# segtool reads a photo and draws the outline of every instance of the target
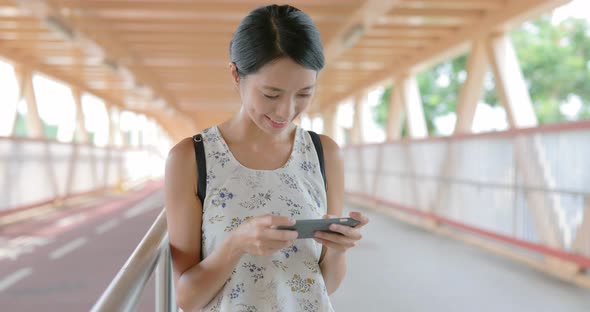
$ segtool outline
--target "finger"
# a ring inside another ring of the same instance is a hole
[[[266,216],[262,218],[262,224],[268,227],[273,226],[275,227],[281,225],[290,226],[295,224],[295,220],[291,218],[285,216],[267,215]]]
[[[264,243],[264,249],[271,250],[278,250],[286,248],[292,245],[293,245],[294,242],[292,241],[282,241],[274,240],[270,240]]]
[[[339,245],[343,245],[348,247],[352,247],[355,245],[355,241],[345,236],[338,234],[328,233],[319,231],[315,233],[314,237],[322,239]]]
[[[336,224],[331,224],[329,228],[330,230],[335,232],[340,233],[353,240],[358,240],[362,239],[362,236],[359,230],[353,227]]]
[[[352,218],[360,222],[359,224],[354,227],[355,228],[360,228],[364,226],[369,223],[369,218],[363,215],[362,213],[358,212],[350,212],[349,215]]]
[[[314,238],[315,241],[329,248],[342,251],[346,251],[349,248],[354,247],[354,245],[351,245],[350,247],[327,240],[320,238]]]
[[[264,235],[265,237],[269,239],[280,241],[291,241],[297,239],[298,235],[297,231],[288,230],[266,229],[265,228]]]

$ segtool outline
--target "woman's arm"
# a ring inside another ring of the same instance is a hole
[[[362,236],[358,230],[368,222],[368,219],[358,212],[352,212],[349,216],[362,222],[354,228],[350,228],[346,226],[331,225],[330,229],[341,233],[345,235],[323,233],[317,232],[315,240],[323,244],[322,255],[320,258],[320,266],[329,295],[337,290],[343,280],[346,270],[346,251],[356,245],[356,241],[360,240]],[[339,146],[330,138],[322,134],[320,137],[324,153],[325,165],[327,184],[327,214],[323,218],[339,217],[342,215],[344,200],[344,170],[343,161]]]
[[[166,206],[166,213],[176,293],[176,299],[178,306],[187,312],[200,309],[208,304],[222,288],[241,258],[246,253],[257,255],[269,255],[279,250],[292,245],[297,236],[297,232],[277,230],[272,228],[279,225],[293,225],[295,221],[285,217],[269,215],[257,217],[245,222],[229,234],[226,240],[202,261],[200,261],[201,247],[202,205],[196,194],[197,172],[192,138],[187,138],[175,146],[170,152],[167,160],[165,178]]]
[[[241,256],[237,248],[232,244],[232,240],[228,239],[207,258],[200,262],[201,242],[202,205],[196,194],[197,172],[192,138],[187,138],[179,143],[170,151],[166,164],[165,177],[166,209],[167,223],[174,274],[174,281],[176,292],[176,300],[179,307],[188,312],[203,307],[213,299],[230,276]]]

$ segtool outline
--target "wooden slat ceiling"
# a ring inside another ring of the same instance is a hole
[[[242,18],[256,6],[272,3],[268,1],[219,0],[215,1],[187,0],[0,0],[0,55],[29,66],[103,98],[107,101],[157,118],[175,138],[179,138],[228,118],[239,108],[239,100],[232,86],[228,68],[228,46],[233,33]],[[321,75],[317,96],[311,110],[317,112],[327,110],[341,100],[394,75],[413,70],[415,66],[435,60],[476,36],[492,32],[562,4],[568,0],[389,0],[305,0],[288,2],[308,13],[319,27],[326,50],[327,66]]]

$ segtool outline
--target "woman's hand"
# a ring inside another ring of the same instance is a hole
[[[263,256],[271,255],[275,252],[288,247],[293,244],[298,235],[297,231],[281,230],[275,228],[280,225],[291,226],[295,224],[295,220],[283,216],[265,215],[250,219],[242,224],[232,232],[231,236],[235,241],[237,247],[241,254],[247,253],[252,255]]]
[[[360,221],[360,222],[357,226],[353,227],[335,224],[330,225],[330,230],[341,234],[323,232],[319,231],[315,233],[315,240],[330,249],[344,253],[348,249],[356,246],[356,242],[363,238],[359,230],[368,223],[369,219],[359,212],[352,212],[348,215],[354,219]],[[337,218],[339,217],[328,215],[324,215],[323,218]]]

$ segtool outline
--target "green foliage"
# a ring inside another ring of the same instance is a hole
[[[435,134],[436,130],[433,122],[435,118],[445,115],[456,110],[458,94],[461,85],[465,77],[466,56],[464,55],[451,61],[439,65],[430,70],[419,73],[416,77],[420,91],[427,126],[429,134]],[[381,126],[385,126],[389,106],[388,105],[392,88],[391,86],[386,88],[380,100],[379,104],[374,107],[375,121]],[[448,83],[445,83],[445,77],[448,77]],[[436,82],[440,79],[440,83]]]
[[[389,108],[388,104],[394,87],[388,86],[384,91],[379,100],[379,104],[373,107],[373,114],[375,122],[380,126],[385,127],[387,120],[387,116]]]
[[[28,133],[28,132],[25,115],[18,113],[17,114],[15,122],[14,135],[15,136],[22,137],[26,137]]]
[[[57,139],[58,127],[57,125],[51,125],[42,120],[43,127],[43,131],[46,139],[56,140]]]
[[[555,26],[551,24],[550,16],[545,16],[535,21],[527,23],[511,35],[530,93],[540,124],[567,120],[559,109],[560,104],[566,102],[569,96],[574,94],[580,97],[583,103],[583,113],[580,117],[588,116],[590,112],[590,67],[590,28],[586,20],[573,18],[567,19]]]
[[[554,27],[549,16],[544,16],[534,21],[528,22],[510,34],[531,96],[536,114],[541,124],[567,120],[560,110],[560,104],[566,102],[570,96],[577,95],[583,103],[583,108],[576,118],[581,119],[590,118],[590,68],[590,26],[586,20],[582,19],[569,18]],[[433,124],[434,119],[456,110],[459,91],[465,77],[467,56],[463,55],[448,62],[443,63],[417,75],[422,100],[429,133],[436,134],[436,130]],[[389,97],[392,87],[388,87],[374,110],[375,120],[381,126],[386,125]],[[485,83],[483,101],[492,106],[498,105],[499,101],[492,83]],[[437,82],[445,82],[444,76],[448,77],[448,86]]]

